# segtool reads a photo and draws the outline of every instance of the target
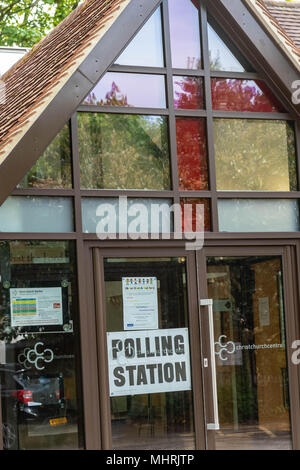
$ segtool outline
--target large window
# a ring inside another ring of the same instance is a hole
[[[299,170],[295,123],[280,92],[258,68],[253,66],[241,44],[224,31],[218,14],[213,15],[205,2],[192,0],[162,0],[160,5],[84,100],[75,113],[21,182],[13,195],[0,210],[0,231],[7,232],[94,233],[99,221],[96,214],[98,206],[103,208],[109,199],[114,205],[120,196],[127,196],[129,201],[142,201],[146,208],[159,201],[172,206],[187,203],[204,205],[205,230],[215,232],[291,232],[299,230],[299,205],[300,193],[298,189]],[[37,217],[37,209],[43,212],[43,217]],[[15,215],[13,219],[6,216],[12,211]],[[57,214],[53,214],[53,207],[59,207]],[[195,214],[191,225],[196,225]],[[145,218],[141,226],[147,226]]]
[[[79,364],[76,265],[74,244],[66,241],[0,241],[0,264],[1,270],[0,293],[1,297],[0,312],[0,387],[1,391],[3,448],[9,450],[52,449],[76,449],[82,446],[82,425],[80,405],[81,401],[78,385],[78,370]]]

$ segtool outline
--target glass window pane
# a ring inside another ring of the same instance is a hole
[[[69,124],[66,124],[59,134],[56,137],[37,161],[18,186],[18,188],[37,188],[41,189],[62,188],[72,188],[72,175],[71,154],[70,133]]]
[[[161,11],[159,7],[123,52],[116,61],[115,64],[121,65],[140,66],[163,67],[164,63],[162,32]],[[146,46],[146,54],[145,51],[145,44]]]
[[[75,243],[64,241],[2,241],[0,245],[0,264],[1,270],[0,293],[1,299],[0,328],[0,381],[2,412],[2,435],[4,450],[64,450],[83,448],[81,405],[82,398],[78,389],[80,360],[78,355],[79,343],[77,333],[78,315],[76,257]]]
[[[247,80],[215,78],[211,80],[212,96],[212,104],[214,110],[249,112],[284,112],[284,110],[273,94],[263,82],[259,80]]]
[[[70,232],[74,232],[73,213],[73,204],[71,198],[55,197],[16,196],[12,196],[7,198],[0,208],[0,232],[47,232],[51,233]]]
[[[166,108],[165,82],[164,76],[158,75],[120,73],[108,72],[100,81],[89,95],[88,95],[83,104],[103,106],[145,107],[146,108]]]
[[[219,221],[219,229],[223,232],[295,232],[299,231],[299,206],[297,200],[277,200],[271,199],[267,200],[257,199],[242,199],[240,200],[222,199],[218,201]]]
[[[233,45],[231,41],[220,29],[217,25],[214,24],[214,27],[208,23],[208,37],[210,61],[210,66],[211,70],[217,71],[238,72],[253,71],[252,68],[241,55],[237,49]]]
[[[286,344],[285,327],[284,297],[281,258],[276,256],[225,257],[208,258],[207,277],[209,298],[213,299],[216,366],[220,431],[215,433],[216,450],[285,450],[292,449],[292,441],[289,396],[289,386],[287,350],[290,346]]]
[[[175,109],[204,109],[203,83],[202,78],[192,77],[184,77],[177,76],[173,77],[174,99],[174,105]]]
[[[120,450],[133,449],[180,449],[191,450],[195,448],[194,420],[192,386],[190,378],[188,294],[186,260],[183,256],[176,258],[165,258],[105,259],[104,264],[107,340],[109,350],[115,342],[125,347],[114,348],[115,361],[110,350],[109,357],[111,418],[112,448]],[[139,327],[133,328],[125,320],[126,311],[123,306],[126,298],[126,287],[131,288],[135,281],[141,281],[148,288],[145,302],[149,305],[149,294],[157,307],[154,311],[152,329],[139,323]],[[125,353],[135,348],[136,354],[131,355]]]
[[[180,202],[182,207],[182,232],[190,232],[189,227],[192,227],[192,232],[198,232],[197,228],[202,225],[205,232],[211,231],[211,213],[210,202],[208,199],[196,198],[182,198]],[[202,205],[203,207],[204,221],[197,221],[197,205]],[[188,219],[186,214],[185,216],[185,205],[192,205],[192,219],[190,222]],[[186,225],[188,228],[187,230]]]
[[[207,161],[206,138],[206,124],[204,119],[190,118],[176,118],[176,125],[177,150],[178,164],[178,168],[179,186],[180,190],[208,190],[208,168]]]
[[[79,150],[81,177],[81,187],[89,189],[152,189],[165,190],[170,189],[170,172],[168,134],[168,123],[166,117],[155,116],[87,113],[78,113],[78,128]]]
[[[215,154],[217,185],[217,190],[264,191],[297,191],[297,181],[295,147],[295,138],[293,125],[286,121],[274,120],[219,119],[214,119],[214,126]]]
[[[195,69],[201,69],[202,66],[201,59],[200,30],[199,11],[195,1],[189,0],[173,0],[168,2],[169,8],[170,32],[171,40],[172,68]]]
[[[112,234],[117,233],[127,234],[134,233],[172,233],[173,229],[173,217],[170,211],[172,201],[168,199],[127,199],[125,203],[116,198],[82,198],[82,208],[83,230],[86,233],[108,233]]]

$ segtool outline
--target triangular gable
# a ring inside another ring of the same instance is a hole
[[[159,5],[161,0],[88,0],[79,7],[36,46],[3,77],[7,88],[7,105],[0,107],[0,181],[0,204],[4,201],[31,167],[104,74]],[[299,72],[293,63],[283,50],[279,50],[257,19],[251,13],[244,2],[251,0],[207,0],[208,9],[219,21],[227,34],[235,33],[239,39],[251,45],[250,52],[253,58],[262,54],[267,70],[272,67],[275,85],[285,89],[287,97],[291,89],[292,81],[299,79]],[[267,42],[268,52],[262,51],[260,41],[262,37]],[[300,106],[294,106],[295,113],[300,112]],[[276,56],[277,66],[275,66],[273,52]],[[52,74],[47,73],[50,66]]]

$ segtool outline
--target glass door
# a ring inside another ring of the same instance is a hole
[[[240,251],[227,249],[210,249],[198,256],[200,289],[212,300],[212,312],[213,325],[209,324],[209,319],[204,307],[200,307],[203,336],[210,337],[210,343],[203,346],[207,348],[213,343],[215,369],[206,374],[206,392],[215,399],[215,404],[207,397],[206,406],[209,414],[213,417],[217,415],[219,426],[212,432],[208,431],[210,447],[220,450],[275,450],[292,448],[292,436],[290,386],[292,371],[288,366],[289,340],[289,330],[293,329],[293,311],[286,311],[286,298],[289,294],[285,277],[283,253],[276,255],[274,250],[266,250],[265,254],[256,255],[257,250],[245,249],[242,256]],[[206,262],[206,280],[201,273],[201,267]],[[215,380],[216,390],[209,389]]]
[[[128,258],[128,252],[113,250],[112,254],[96,249],[94,253],[97,318],[99,331],[102,336],[99,340],[99,358],[104,367],[100,371],[102,391],[107,390],[101,397],[103,447],[121,450],[131,449],[174,450],[191,450],[205,447],[201,375],[196,277],[194,256],[172,252],[155,250],[155,255],[145,249],[142,256],[133,251]]]

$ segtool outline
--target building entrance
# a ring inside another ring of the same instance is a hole
[[[204,250],[199,254],[178,249],[119,249],[109,250],[93,248],[96,314],[98,337],[101,394],[100,398],[102,441],[103,448],[120,450],[129,449],[255,449],[289,449],[293,447],[292,436],[290,384],[294,374],[288,360],[293,311],[287,317],[285,292],[284,255],[268,250],[263,255],[248,249],[242,255],[229,252],[227,247],[222,251]]]

